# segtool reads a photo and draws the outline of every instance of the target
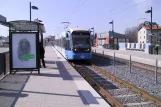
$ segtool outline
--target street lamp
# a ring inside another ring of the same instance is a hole
[[[90,29],[93,29],[93,38],[94,36],[94,27]]]
[[[152,8],[151,6],[151,10],[148,10],[144,13],[151,13],[151,25],[150,23],[151,27],[151,35],[152,33],[152,25],[153,27],[152,22]],[[152,43],[152,35],[151,37],[151,45]]]
[[[113,51],[114,49],[114,24],[113,19],[110,23],[109,21],[109,24],[112,24],[112,30],[113,42]]]
[[[71,24],[70,22],[69,22],[62,22],[60,23],[65,25],[66,24],[68,25],[64,26],[64,31],[66,27],[67,29],[70,23]]]
[[[138,25],[138,21],[142,19],[148,19],[146,18],[138,18],[137,21],[137,27]]]
[[[93,29],[93,33],[92,42],[92,46],[94,43],[93,44],[95,36],[94,33],[94,27],[90,29]]]
[[[38,7],[35,6],[31,6],[31,1],[30,4],[30,22],[31,20],[31,9],[38,10]]]

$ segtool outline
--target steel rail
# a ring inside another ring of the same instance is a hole
[[[129,83],[124,81],[125,80],[122,80],[115,76],[109,73],[98,67],[93,64],[92,63],[92,68],[96,70],[97,71],[98,71],[108,77],[120,83],[121,84],[122,84],[126,87],[139,94],[142,96],[143,96],[148,99],[152,101],[156,102],[156,103],[161,105],[161,100],[158,98],[143,90],[138,88],[135,86]]]
[[[100,93],[106,101],[112,105],[112,106],[117,107],[122,107],[123,105],[114,99],[110,94],[106,92],[106,90],[97,83],[92,77],[93,76],[91,76],[86,73],[84,68],[82,69],[79,68],[79,70],[76,66],[76,64],[72,63],[71,64],[85,79],[94,87],[92,88],[95,88],[98,92],[99,93]]]

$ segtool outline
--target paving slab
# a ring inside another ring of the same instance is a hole
[[[37,74],[37,71],[19,71],[14,74],[9,74],[1,80],[0,81],[0,107],[104,107],[104,105],[108,105],[108,106],[105,107],[111,107],[97,94],[93,89],[70,65],[54,48],[50,47],[46,47],[45,60],[47,68],[41,68],[40,71],[40,75]]]

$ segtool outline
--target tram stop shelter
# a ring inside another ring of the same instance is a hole
[[[40,74],[40,59],[39,40],[41,40],[42,45],[43,43],[43,34],[45,31],[45,29],[44,24],[38,22],[23,20],[15,20],[17,21],[12,21],[8,22],[9,28],[9,42],[10,60],[10,73],[20,70],[27,70],[38,71],[38,74]]]

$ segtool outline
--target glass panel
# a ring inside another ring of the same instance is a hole
[[[80,47],[89,48],[90,46],[90,36],[88,35],[73,35],[73,44],[74,48]]]

